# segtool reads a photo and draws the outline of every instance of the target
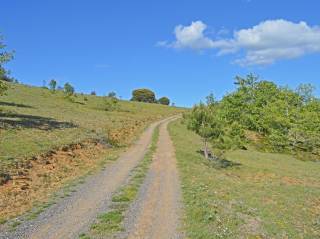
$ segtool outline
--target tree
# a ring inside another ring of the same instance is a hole
[[[0,82],[0,96],[3,95],[8,88],[7,84],[3,81],[1,79]]]
[[[223,132],[222,130],[222,126],[220,122],[213,109],[202,103],[198,105],[194,106],[190,114],[186,116],[187,120],[187,125],[188,129],[192,130],[202,138],[204,143],[204,154],[206,159],[209,159],[208,142],[211,140],[215,140],[219,138]]]
[[[91,93],[90,94],[95,96],[96,94],[96,92],[95,91],[91,91]]]
[[[170,101],[168,97],[161,97],[158,101],[160,104],[165,105],[169,105],[170,103]]]
[[[66,83],[64,86],[64,93],[65,93],[67,97],[69,97],[73,95],[75,91],[74,88],[70,83]]]
[[[313,85],[309,84],[300,84],[297,89],[296,91],[297,93],[301,98],[304,104],[306,104],[314,99],[314,95],[315,87]]]
[[[155,93],[152,91],[148,89],[137,89],[132,92],[132,99],[130,100],[135,101],[151,103],[155,103],[156,102]]]
[[[49,83],[50,90],[54,92],[56,89],[57,84],[56,80],[52,79]]]
[[[112,92],[109,92],[107,96],[111,98],[117,98],[117,96],[115,92],[111,91]]]
[[[5,69],[3,65],[10,61],[13,57],[13,53],[11,52],[4,51],[5,46],[6,47],[3,43],[3,38],[0,34],[0,95],[3,95],[8,88],[8,85],[4,82],[6,78],[10,78],[6,75],[10,73],[6,70]]]

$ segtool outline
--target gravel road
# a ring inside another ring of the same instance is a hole
[[[181,210],[180,202],[181,198],[180,185],[176,163],[174,147],[170,138],[167,128],[169,121],[167,121],[160,125],[159,139],[153,161],[144,183],[140,190],[138,198],[129,210],[128,217],[125,222],[126,228],[126,232],[120,237],[131,239],[176,239],[184,237],[179,230],[179,218]]]
[[[128,179],[130,171],[135,167],[145,154],[150,143],[153,131],[156,126],[169,120],[170,118],[153,124],[143,133],[139,140],[124,153],[120,157],[117,161],[109,165],[101,172],[88,178],[84,184],[78,186],[78,190],[69,197],[63,199],[38,216],[35,220],[27,221],[18,226],[15,232],[0,232],[0,238],[6,238],[11,239],[15,238],[50,239],[58,239],[77,238],[80,233],[85,232],[94,221],[99,213],[107,210],[110,204],[112,194]],[[165,159],[159,159],[156,161],[164,161],[155,164],[164,163],[168,166],[168,168],[164,165],[153,166],[154,170],[160,171],[155,173],[159,173],[163,174],[166,168],[169,172],[174,171],[173,175],[176,175],[174,166],[173,168],[170,162],[173,160],[172,147],[169,142],[169,150]],[[161,183],[161,190],[169,190],[172,194],[171,190],[176,190],[170,184],[177,184],[175,176],[167,175],[170,177],[165,179],[165,182]],[[169,136],[164,131],[162,126],[160,146],[161,151],[165,150],[166,145],[163,141],[167,140]],[[176,218],[169,213],[164,214],[170,216],[168,222],[174,222]],[[160,202],[171,207],[173,202],[170,201]],[[156,175],[157,184],[160,175]],[[160,216],[162,221],[164,215]],[[160,225],[161,230],[165,229]],[[168,189],[162,188],[169,186]],[[161,201],[162,197],[157,198]],[[173,228],[169,227],[171,232]],[[162,237],[167,239],[170,237]],[[163,175],[164,179],[167,176]]]

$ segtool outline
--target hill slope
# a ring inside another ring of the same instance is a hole
[[[59,91],[53,93],[46,89],[16,84],[11,84],[6,96],[0,96],[0,206],[1,210],[0,219],[20,214],[31,208],[36,201],[46,201],[49,195],[70,181],[104,165],[109,160],[114,160],[142,131],[150,123],[169,116],[181,113],[183,109],[155,104],[123,101],[118,101],[115,108],[111,111],[106,111],[106,98],[88,95],[78,95],[71,101],[65,98],[64,94]]]

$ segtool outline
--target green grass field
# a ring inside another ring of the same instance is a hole
[[[104,110],[104,102],[102,97],[87,95],[79,95],[75,98],[75,102],[71,102],[65,99],[62,92],[52,93],[46,89],[13,84],[8,91],[6,96],[0,96],[0,162],[18,160],[50,150],[55,147],[81,141],[92,138],[111,138],[121,144],[125,144],[130,143],[135,136],[149,123],[158,119],[181,112],[181,109],[161,105],[124,101],[118,102],[118,109],[114,111],[108,111]]]
[[[254,151],[243,151],[239,150],[227,152],[226,158],[233,163],[225,164],[226,167],[217,167],[217,163],[209,163],[197,152],[202,146],[201,139],[179,122],[174,122],[169,127],[170,133],[174,142],[182,186],[185,213],[184,226],[188,238],[197,239],[222,238],[320,238],[320,164],[315,162],[306,162],[298,160],[290,156],[281,154],[261,153]]]

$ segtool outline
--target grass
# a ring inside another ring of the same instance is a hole
[[[87,236],[89,238],[97,236],[110,236],[110,235],[124,230],[123,225],[123,221],[125,217],[125,214],[130,205],[136,198],[140,187],[145,177],[150,165],[152,161],[153,155],[156,149],[156,145],[158,140],[159,134],[159,127],[157,127],[153,133],[151,145],[142,161],[138,165],[132,172],[129,182],[125,185],[121,187],[117,193],[112,197],[112,210],[108,212],[102,214],[97,218],[97,222],[92,225],[90,231]]]
[[[262,153],[254,151],[246,151],[240,150],[226,152],[226,159],[229,163],[221,167],[217,167],[216,163],[209,163],[202,155],[197,152],[202,146],[201,139],[178,121],[169,124],[169,130],[176,149],[176,155],[181,178],[185,215],[183,219],[187,238],[199,239],[206,238],[320,238],[320,166],[317,162],[300,161],[288,155],[282,154]]]
[[[155,104],[150,104],[137,102],[119,101],[117,110],[113,111],[104,111],[104,99],[98,96],[84,95],[79,95],[75,98],[75,102],[71,102],[65,99],[63,93],[58,91],[54,94],[46,89],[16,84],[11,84],[6,96],[0,96],[0,128],[1,132],[0,141],[0,164],[12,164],[26,157],[34,156],[60,146],[69,144],[93,138],[107,138],[116,142],[121,145],[125,145],[131,142],[134,137],[149,123],[158,119],[181,112],[182,109]]]

